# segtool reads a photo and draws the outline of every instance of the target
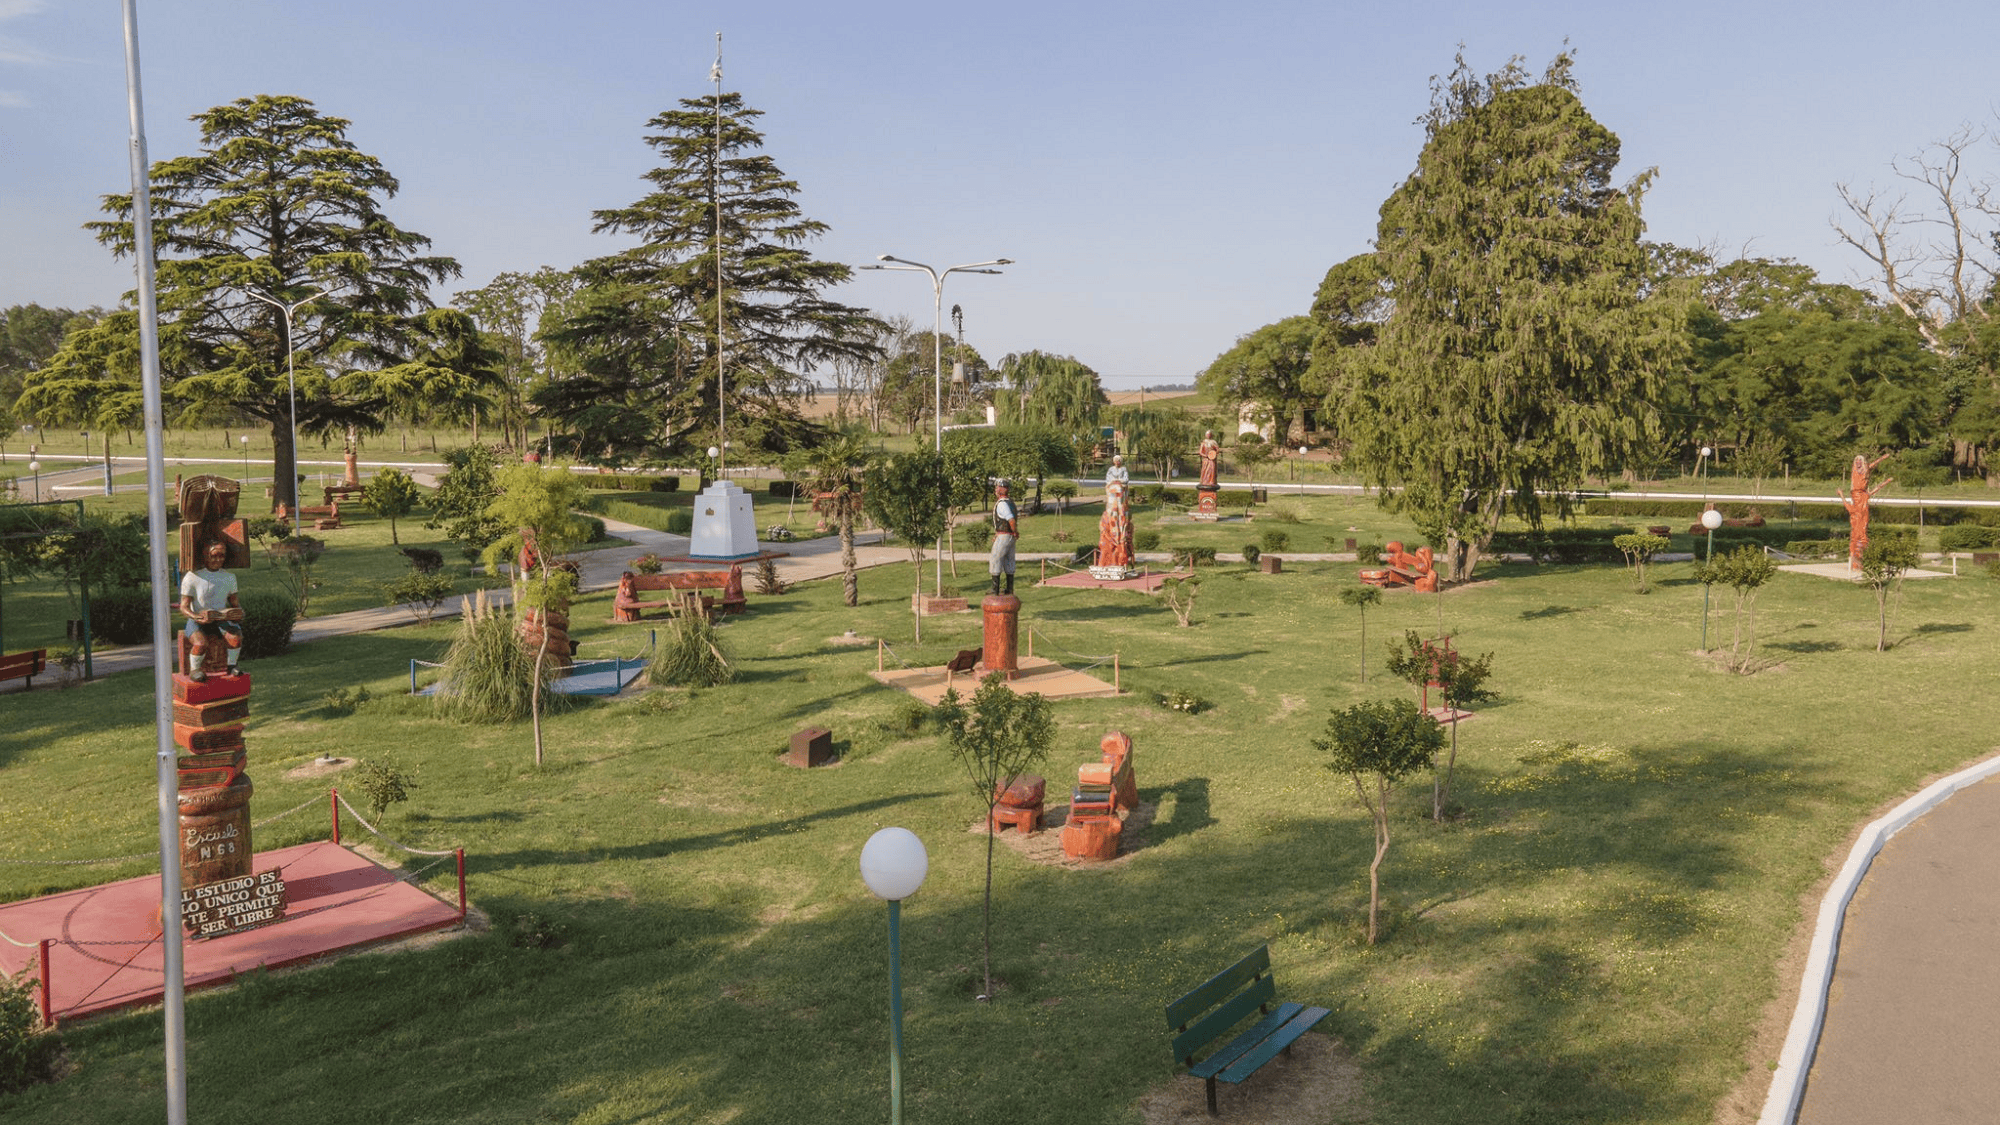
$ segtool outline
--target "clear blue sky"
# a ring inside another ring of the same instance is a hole
[[[768,151],[801,186],[802,209],[832,228],[815,252],[857,266],[885,252],[941,266],[1006,256],[1019,262],[1002,277],[952,276],[943,303],[964,305],[967,340],[989,358],[1032,348],[1078,356],[1118,388],[1188,380],[1241,334],[1306,308],[1327,267],[1368,247],[1380,202],[1414,166],[1429,76],[1448,70],[1459,42],[1482,73],[1521,53],[1536,73],[1569,39],[1587,107],[1624,141],[1620,179],[1655,166],[1661,175],[1644,206],[1651,238],[1804,261],[1830,280],[1858,281],[1864,262],[1831,235],[1836,181],[1891,186],[1888,162],[1968,123],[1995,123],[1991,54],[2000,20],[1992,0],[1948,0],[1908,9],[1849,2],[1540,3],[1117,2],[668,4],[656,0],[283,2],[279,0],[140,0],[149,153],[156,160],[194,150],[191,114],[248,94],[296,94],[353,123],[349,137],[402,181],[389,215],[464,264],[463,289],[506,271],[570,266],[616,245],[589,232],[591,210],[633,202],[653,153],[641,143],[645,120],[680,99],[706,95],[717,30],[724,34],[725,86],[762,111]],[[115,262],[81,230],[103,194],[129,189],[121,11],[118,0],[0,0],[0,304],[110,305],[133,284],[130,262]],[[837,295],[847,302],[928,322],[932,295],[922,275],[861,273]],[[1972,172],[2000,171],[2000,148],[1987,144]]]

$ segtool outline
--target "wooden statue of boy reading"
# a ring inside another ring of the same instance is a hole
[[[227,547],[217,540],[204,544],[201,555],[202,569],[188,571],[182,580],[180,610],[188,618],[184,631],[190,642],[189,678],[199,683],[206,678],[205,658],[212,642],[219,641],[226,646],[229,675],[236,674],[243,636],[237,577],[224,568],[228,553]]]

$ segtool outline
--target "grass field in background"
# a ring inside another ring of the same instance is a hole
[[[1230,565],[1207,571],[1190,629],[1145,594],[1018,585],[1038,652],[1080,666],[1116,653],[1126,696],[1057,703],[1059,745],[1043,772],[1056,792],[1108,728],[1132,733],[1140,797],[1158,812],[1128,857],[1104,869],[1062,870],[997,850],[993,939],[999,998],[977,1004],[984,849],[977,803],[936,734],[899,725],[906,698],[874,683],[875,645],[841,643],[846,631],[891,642],[891,659],[931,665],[978,641],[977,614],[927,618],[922,646],[911,643],[908,564],[864,572],[861,608],[840,607],[837,579],[763,597],[720,630],[739,681],[713,690],[631,692],[548,720],[549,764],[534,769],[529,729],[443,723],[403,692],[410,658],[436,659],[451,626],[408,627],[314,643],[251,667],[258,688],[247,737],[259,819],[323,796],[327,782],[285,776],[321,753],[388,759],[419,782],[383,827],[412,848],[467,847],[472,899],[494,927],[441,945],[268,976],[188,1001],[191,1117],[332,1122],[788,1122],[880,1119],[888,1101],[884,909],[861,886],[855,858],[871,832],[893,823],[915,830],[931,851],[930,879],[902,908],[909,1118],[913,1121],[1135,1121],[1134,1100],[1170,1077],[1164,1004],[1266,940],[1289,997],[1334,1009],[1322,1028],[1357,1054],[1378,1125],[1527,1121],[1695,1125],[1749,1067],[1746,1048],[1807,889],[1853,825],[1934,774],[1991,752],[1995,714],[1975,689],[2000,653],[2000,584],[1982,576],[1908,583],[1895,612],[1892,651],[1876,654],[1874,597],[1842,583],[1782,573],[1755,604],[1762,671],[1737,677],[1700,652],[1702,592],[1687,564],[1657,565],[1643,597],[1622,568],[1497,565],[1443,596],[1393,592],[1365,620],[1337,600],[1354,564],[1298,563],[1273,576]],[[141,672],[72,690],[0,697],[0,899],[145,873],[143,860],[110,867],[24,866],[154,849],[151,680]],[[1460,727],[1459,822],[1431,824],[1427,783],[1411,782],[1397,796],[1382,945],[1364,945],[1371,824],[1310,747],[1330,707],[1410,692],[1380,669],[1386,639],[1443,624],[1461,651],[1493,653],[1496,700]],[[0,1118],[58,1125],[157,1121],[161,1084],[158,1013],[135,1013],[68,1030],[74,1072],[64,1082],[0,1100]],[[1295,536],[1395,538],[1396,524],[1363,502],[1305,500]],[[579,602],[571,625],[590,656],[643,647],[644,626],[612,627],[603,594]],[[813,724],[831,729],[841,764],[806,772],[778,764],[790,733]],[[325,835],[318,802],[258,832],[260,851]],[[326,709],[325,693],[361,685],[376,698],[350,717]],[[1194,692],[1212,705],[1194,716],[1158,705],[1166,691]],[[1709,632],[1726,643],[1732,619],[1722,595]]]

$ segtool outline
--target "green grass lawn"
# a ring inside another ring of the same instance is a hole
[[[189,999],[190,1108],[199,1119],[364,1122],[779,1122],[876,1120],[887,1105],[885,911],[862,887],[855,861],[869,834],[891,823],[914,829],[931,849],[930,880],[904,907],[907,1095],[913,1122],[1135,1121],[1134,1099],[1169,1079],[1163,1005],[1265,940],[1290,998],[1317,1003],[1364,1068],[1375,1122],[1702,1122],[1754,1060],[1745,1051],[1806,890],[1853,825],[1929,776],[1990,752],[1994,715],[1975,690],[2000,650],[2000,586],[1983,577],[1909,583],[1895,618],[1896,648],[1877,655],[1872,595],[1829,581],[1781,574],[1756,605],[1763,672],[1731,676],[1697,653],[1702,598],[1686,564],[1660,566],[1645,597],[1618,568],[1499,566],[1442,597],[1393,592],[1367,619],[1371,682],[1359,683],[1358,616],[1337,600],[1354,566],[1302,563],[1270,576],[1231,566],[1208,572],[1190,629],[1145,595],[1019,586],[1040,655],[1119,653],[1126,697],[1060,703],[1052,789],[1115,727],[1134,735],[1139,790],[1158,815],[1129,858],[1101,870],[1052,869],[999,848],[995,874],[995,1002],[977,1004],[983,856],[976,801],[936,736],[894,729],[904,696],[874,684],[875,646],[836,643],[849,628],[920,664],[977,643],[977,615],[932,618],[911,644],[908,565],[865,572],[859,610],[839,606],[837,580],[762,598],[721,630],[741,675],[731,686],[591,703],[547,722],[549,764],[536,771],[528,728],[452,726],[402,694],[410,657],[436,658],[448,625],[317,642],[253,667],[259,690],[248,736],[260,818],[323,795],[326,783],[285,777],[320,753],[394,760],[420,784],[384,829],[411,847],[468,849],[471,895],[494,928],[431,948],[348,959]],[[72,691],[0,696],[0,899],[145,873],[143,860],[104,868],[24,864],[151,852],[155,845],[150,678],[132,673]],[[1364,945],[1371,829],[1345,781],[1320,767],[1310,744],[1330,707],[1409,691],[1380,670],[1383,642],[1406,628],[1435,633],[1440,616],[1463,650],[1494,653],[1496,700],[1460,728],[1459,823],[1431,824],[1427,783],[1398,794],[1382,945]],[[161,1086],[158,1013],[133,1013],[69,1029],[70,1077],[0,1102],[0,1118],[53,1124],[157,1121]],[[790,733],[809,724],[830,727],[842,764],[805,773],[777,763]],[[601,595],[572,615],[587,653],[638,648],[639,627],[612,627]],[[324,835],[317,805],[257,831],[260,851]],[[325,692],[362,684],[377,698],[347,718],[324,709]],[[1193,691],[1214,705],[1192,717],[1156,704],[1167,690]],[[1344,535],[1347,518],[1331,508],[1298,528]],[[1728,641],[1726,595],[1710,633]]]

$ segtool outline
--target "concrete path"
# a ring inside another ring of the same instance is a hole
[[[1885,1122],[1982,1123],[2000,1120],[2000,963],[2000,777],[1966,787],[1891,838],[1876,857],[1846,911],[1825,1021],[1797,1119],[1798,1125],[1878,1125]]]

